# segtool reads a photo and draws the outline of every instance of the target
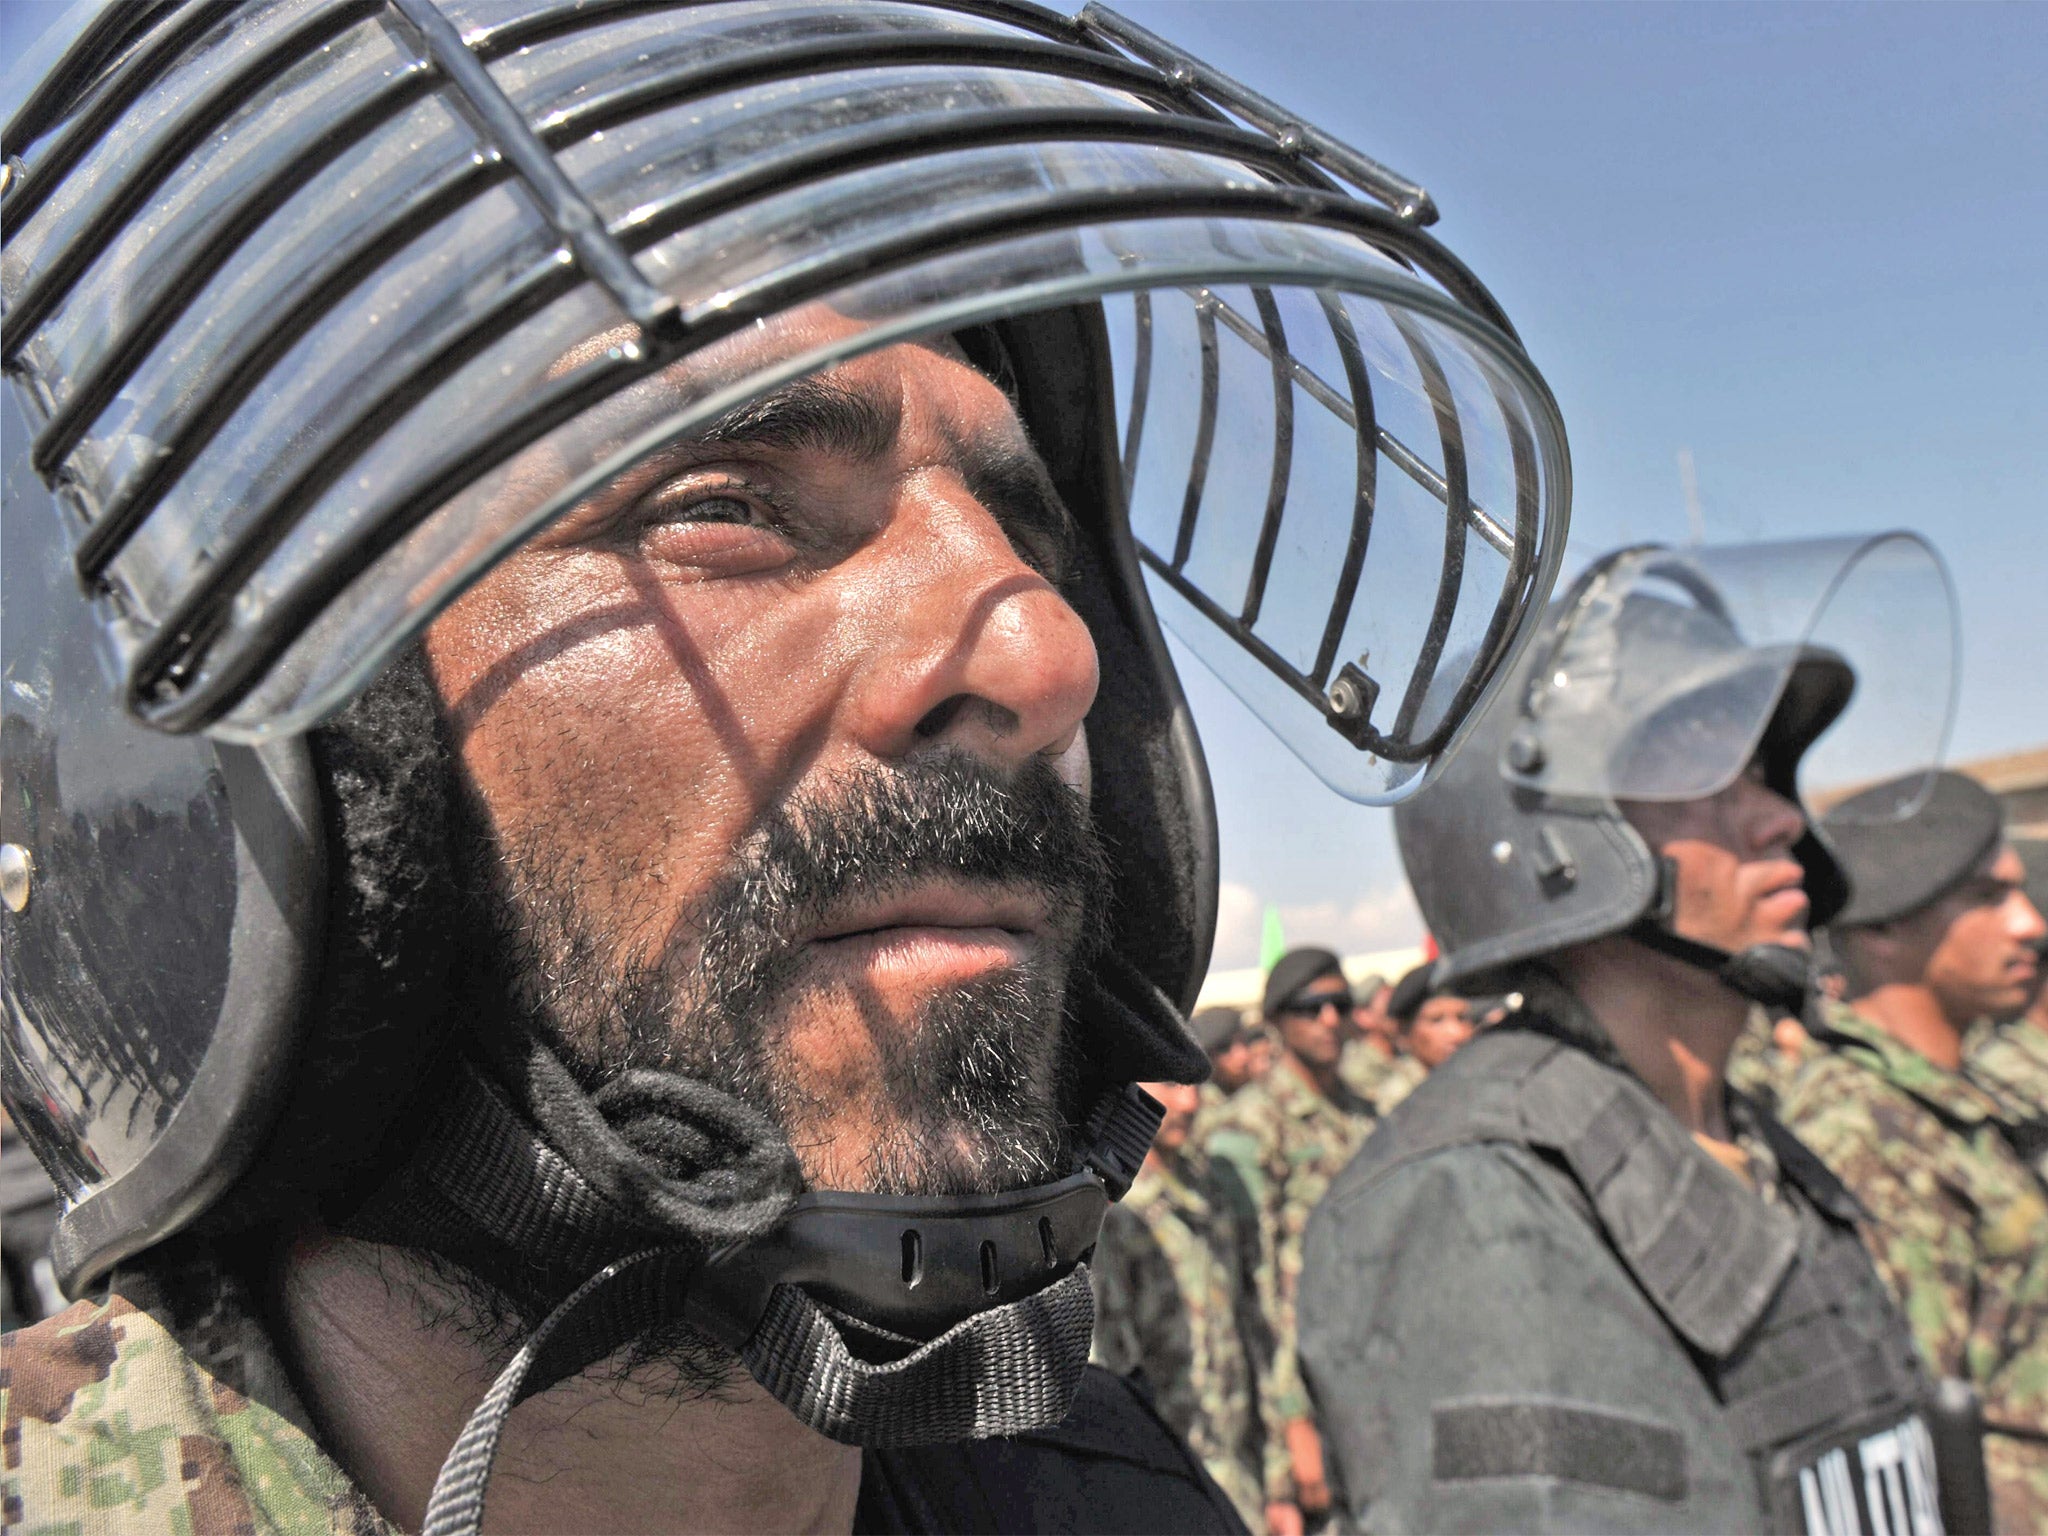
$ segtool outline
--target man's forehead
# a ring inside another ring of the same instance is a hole
[[[2001,842],[1989,852],[1974,874],[1975,878],[2018,889],[2025,884],[2027,870],[2018,852],[2011,844]]]
[[[623,391],[599,411],[621,409],[637,416],[643,403],[661,403],[678,410],[742,384],[750,376],[771,372],[791,360],[855,342],[868,327],[827,307],[815,304],[752,327],[684,356]],[[871,392],[879,386],[899,379],[916,358],[935,359],[973,375],[999,396],[1003,391],[977,367],[955,336],[943,333],[899,341],[815,368],[779,388],[800,387],[808,380],[850,391]],[[558,379],[640,344],[638,330],[629,324],[598,333],[564,350],[548,370],[549,379]]]

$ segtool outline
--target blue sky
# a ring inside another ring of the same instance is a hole
[[[1622,542],[1687,537],[1677,450],[1692,449],[1710,541],[1905,526],[1928,535],[1949,561],[1963,608],[1963,682],[1951,755],[1969,757],[2048,742],[2048,89],[2048,14],[2036,5],[1772,5],[1360,4],[1339,0],[1128,0],[1119,9],[1431,188],[1444,214],[1436,231],[1500,297],[1561,403],[1575,461],[1572,564]],[[1421,931],[1394,858],[1387,813],[1342,802],[1287,754],[1193,661],[1184,670],[1217,783],[1226,885],[1216,964],[1251,964],[1264,902],[1280,904],[1290,938],[1365,949],[1413,941]]]
[[[1964,609],[1963,684],[1952,755],[1968,757],[2048,742],[2048,524],[2048,12],[2034,4],[1363,4],[1348,0],[1121,0],[1132,16],[1430,187],[1445,214],[1437,230],[1501,298],[1562,405],[1575,458],[1574,562],[1619,543],[1687,535],[1676,452],[1692,449],[1710,540],[1907,526],[1928,534],[1949,560]],[[1280,904],[1291,937],[1362,949],[1412,942],[1421,932],[1394,857],[1387,813],[1342,802],[1270,738],[1196,662],[1183,668],[1218,786],[1226,883],[1217,964],[1251,963],[1263,904]],[[0,62],[60,13],[54,0],[0,0]]]

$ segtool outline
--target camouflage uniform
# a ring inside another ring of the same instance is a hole
[[[1242,1193],[1229,1187],[1192,1147],[1183,1155],[1150,1157],[1125,1199],[1106,1217],[1091,1273],[1098,1313],[1092,1354],[1096,1363],[1126,1376],[1142,1372],[1160,1414],[1187,1442],[1253,1529],[1262,1529],[1264,1504],[1292,1498],[1290,1471],[1273,1412],[1272,1342],[1256,1294],[1257,1241],[1252,1212],[1240,1208]]]
[[[1987,1420],[2037,1434],[2048,1430],[2048,1191],[2007,1140],[1998,1101],[1965,1077],[1942,1070],[1850,1009],[1833,1004],[1824,1017],[1833,1038],[1802,1068],[1784,1103],[1784,1120],[1848,1185],[1871,1215],[1865,1234],[1881,1273],[1900,1300],[1922,1353],[1938,1373],[1968,1379],[1983,1396]],[[1993,1433],[1985,1448],[2000,1530],[2048,1532],[2048,1447]]]
[[[1998,1027],[1985,1023],[1973,1029],[1966,1043],[1966,1070],[1969,1075],[2036,1116],[2048,1115],[2048,1030],[2027,1016]]]
[[[1789,1056],[1780,1049],[1774,1036],[1774,1020],[1761,1006],[1751,1008],[1750,1016],[1729,1057],[1725,1074],[1727,1083],[1775,1113],[1803,1064],[1818,1051],[1809,1040],[1796,1055]]]
[[[1188,1145],[1197,1148],[1205,1146],[1210,1132],[1221,1120],[1234,1096],[1211,1080],[1200,1085],[1198,1109],[1189,1132]]]
[[[1209,1154],[1233,1165],[1259,1214],[1261,1257],[1259,1288],[1275,1340],[1276,1411],[1283,1422],[1309,1416],[1310,1404],[1300,1381],[1296,1351],[1295,1299],[1301,1265],[1302,1241],[1309,1216],[1333,1180],[1357,1152],[1377,1122],[1372,1107],[1340,1083],[1338,1100],[1325,1099],[1289,1056],[1283,1056],[1266,1078],[1247,1086],[1232,1099],[1206,1141]]]
[[[298,1536],[395,1536],[395,1531],[311,1436],[310,1422],[240,1283],[203,1265],[173,1274],[164,1284],[129,1275],[105,1304],[82,1302],[32,1328],[0,1338],[0,1461],[0,1527],[56,1536],[250,1536],[286,1532]]]
[[[1345,1084],[1360,1098],[1369,1103],[1375,1102],[1381,1085],[1400,1058],[1386,1052],[1374,1039],[1356,1038],[1346,1043],[1341,1054],[1338,1071]]]
[[[1376,1114],[1383,1118],[1408,1097],[1429,1075],[1429,1070],[1418,1058],[1403,1054],[1391,1063],[1372,1100]]]
[[[148,1272],[119,1274],[109,1302],[85,1303],[0,1341],[0,1529],[17,1536],[398,1536],[316,1440],[309,1420],[242,1282],[203,1255],[177,1264],[157,1254]],[[1093,1367],[1082,1374],[1072,1413],[1061,1425],[1009,1438],[864,1453],[855,1528],[870,1532],[1059,1530],[1099,1535],[1142,1529],[1244,1532],[1240,1517],[1201,1465],[1131,1385]]]
[[[2048,1181],[2048,1031],[2028,1016],[2001,1026],[1984,1021],[1972,1030],[1965,1043],[1965,1073],[1999,1099],[2005,1110],[2010,1137],[2042,1178]]]

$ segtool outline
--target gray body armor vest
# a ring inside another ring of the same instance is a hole
[[[1717,1165],[1634,1076],[1538,1028],[1503,1027],[1476,1040],[1381,1127],[1332,1192],[1353,1212],[1370,1211],[1370,1188],[1404,1165],[1449,1148],[1504,1143],[1522,1146],[1567,1175],[1572,1198],[1691,1360],[1753,1472],[1760,1520],[1779,1530],[1829,1535],[1918,1536],[1941,1530],[1935,1447],[1928,1431],[1932,1389],[1902,1320],[1856,1236],[1856,1200],[1819,1160],[1771,1117],[1746,1100],[1734,1107],[1777,1156],[1782,1197],[1767,1202]],[[1492,1423],[1482,1407],[1452,1421],[1437,1413],[1434,1473],[1438,1478],[1512,1471],[1531,1439],[1556,1441],[1558,1432],[1503,1411]]]

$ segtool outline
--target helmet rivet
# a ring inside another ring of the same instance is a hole
[[[1492,857],[1496,863],[1505,866],[1511,862],[1514,852],[1513,846],[1508,840],[1501,840],[1492,845],[1490,852]]]
[[[28,904],[31,892],[32,864],[28,850],[17,843],[8,842],[0,845],[0,901],[10,912],[21,913]]]
[[[1553,688],[1561,690],[1569,686],[1569,674],[1561,669],[1555,673],[1551,680]]]
[[[1362,701],[1355,683],[1348,677],[1340,677],[1330,686],[1327,696],[1331,708],[1339,717],[1352,718],[1361,712]]]
[[[1540,771],[1545,764],[1546,756],[1541,743],[1535,735],[1527,731],[1515,733],[1507,744],[1507,758],[1509,765],[1514,771],[1524,774],[1534,774]]]

